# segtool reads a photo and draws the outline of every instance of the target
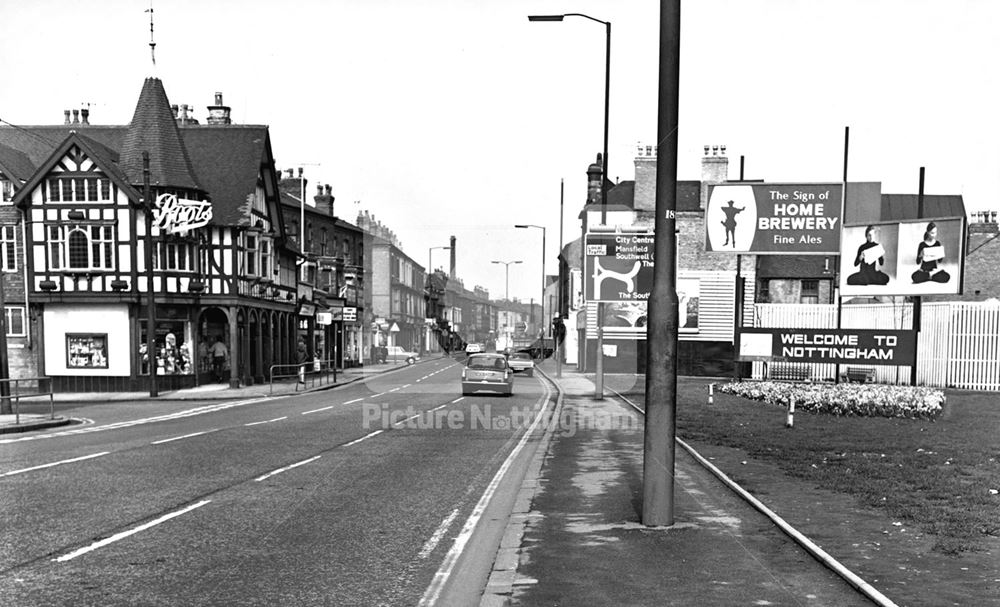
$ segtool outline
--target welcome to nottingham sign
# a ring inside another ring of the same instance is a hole
[[[706,252],[779,254],[838,254],[840,250],[842,184],[762,184],[723,184],[711,186],[705,213]]]
[[[739,349],[738,359],[746,361],[762,360],[844,364],[887,365],[911,366],[916,364],[916,330],[823,329],[740,328],[738,333]]]

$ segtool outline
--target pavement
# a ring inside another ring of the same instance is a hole
[[[540,369],[560,385],[563,394],[524,478],[479,607],[515,605],[605,605],[729,607],[735,605],[894,605],[862,579],[856,580],[875,593],[872,599],[790,538],[771,519],[718,478],[713,471],[685,449],[676,448],[674,493],[672,503],[674,525],[648,528],[640,523],[643,498],[643,420],[636,410],[614,398],[594,400],[595,384],[566,366],[557,380],[550,360]]]

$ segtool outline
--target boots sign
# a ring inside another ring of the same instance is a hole
[[[208,224],[213,216],[211,203],[207,201],[199,201],[180,199],[174,194],[162,194],[156,198],[152,226],[168,233],[185,233],[191,230]]]
[[[781,254],[838,254],[840,241],[842,184],[762,184],[711,185],[705,213],[706,252]]]

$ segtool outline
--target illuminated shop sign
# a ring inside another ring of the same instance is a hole
[[[162,194],[156,198],[153,214],[153,226],[169,233],[183,233],[207,225],[212,219],[212,207],[209,201],[197,201],[178,198],[175,194]]]

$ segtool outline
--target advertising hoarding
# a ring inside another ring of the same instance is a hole
[[[938,219],[921,219],[850,226],[844,226],[842,238],[843,245],[840,254],[840,290],[842,296],[867,296],[961,294],[963,280],[965,237],[964,216]]]
[[[838,254],[840,247],[842,184],[742,184],[720,184],[711,186],[705,212],[705,246],[707,252],[778,254]]]

